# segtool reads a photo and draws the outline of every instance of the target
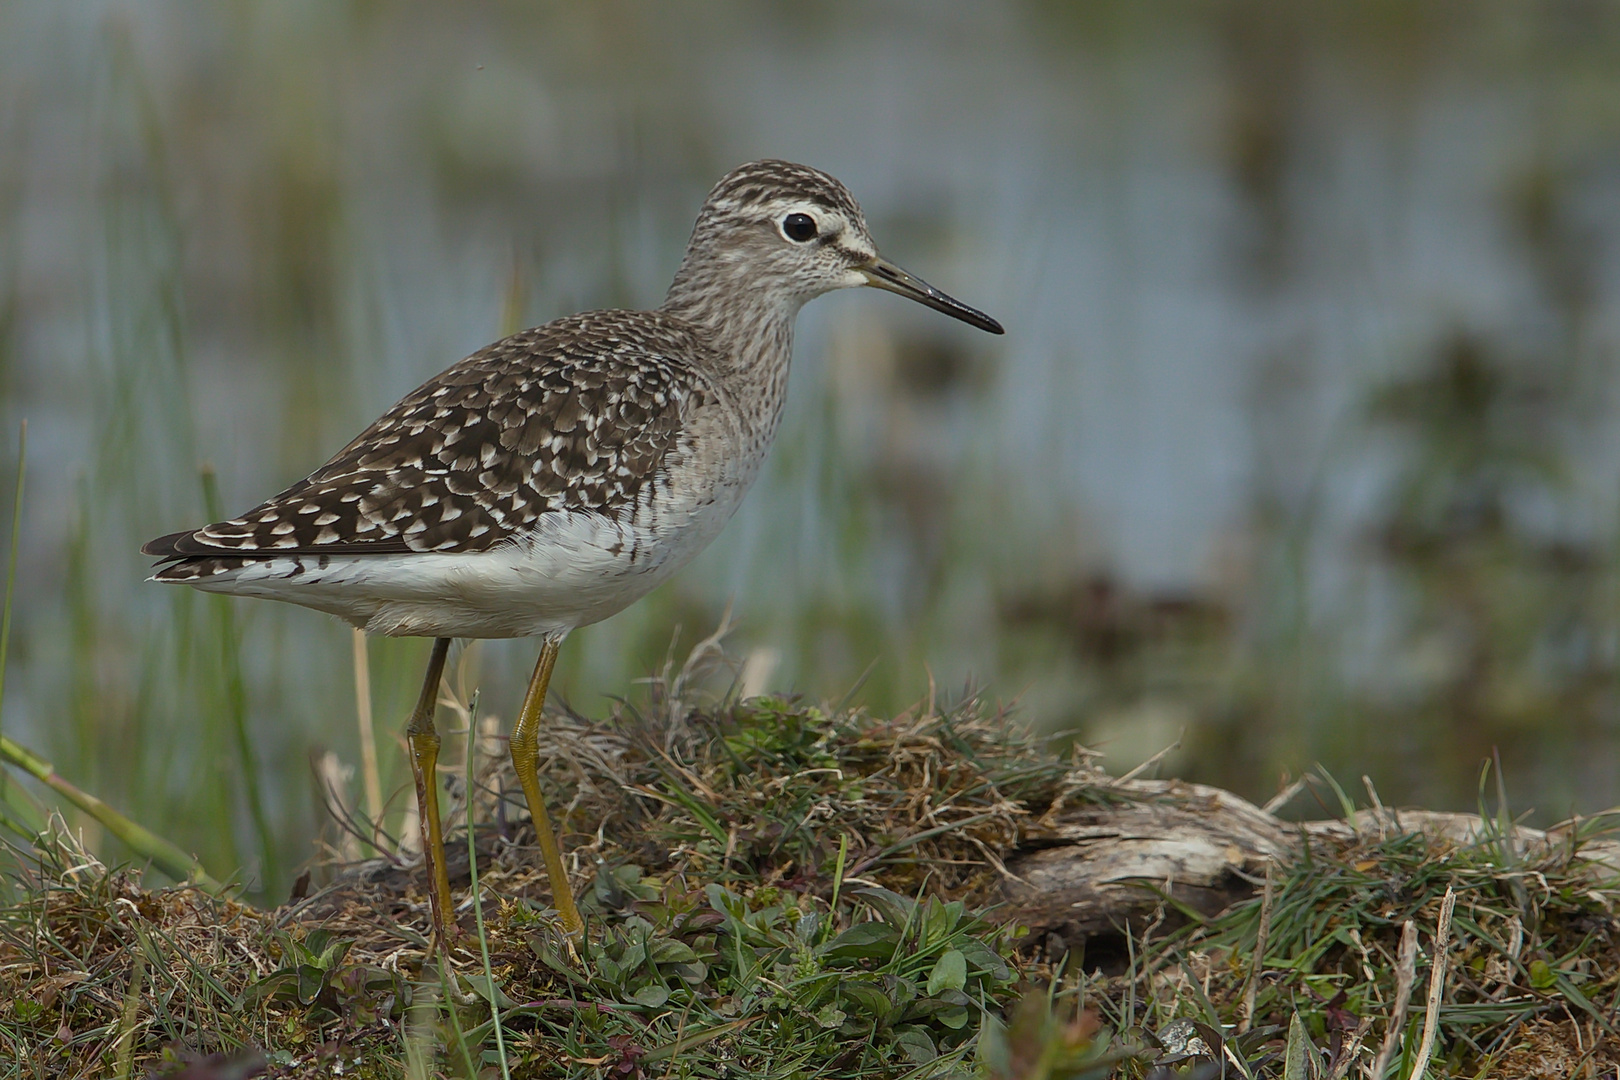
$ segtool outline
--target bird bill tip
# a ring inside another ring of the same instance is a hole
[[[989,333],[1000,335],[1006,333],[1001,324],[986,314],[959,301],[905,270],[879,257],[860,267],[869,285],[906,297]]]

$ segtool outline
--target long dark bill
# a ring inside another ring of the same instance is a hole
[[[1003,334],[1004,330],[999,322],[979,311],[962,303],[901,268],[881,258],[877,258],[861,267],[870,285],[904,296],[980,329],[995,334]]]

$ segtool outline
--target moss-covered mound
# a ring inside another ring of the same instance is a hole
[[[0,931],[0,1076],[182,1075],[217,1078],[254,1076],[905,1077],[976,1075],[1011,1080],[1091,1076],[1367,1076],[1382,1052],[1388,1075],[1406,1077],[1427,1051],[1430,1075],[1611,1076],[1617,1062],[1611,1025],[1620,996],[1620,933],[1611,912],[1620,890],[1581,860],[1578,842],[1524,849],[1507,829],[1464,844],[1388,829],[1314,840],[1271,869],[1270,884],[1212,919],[1165,901],[1152,919],[1123,926],[1106,949],[1029,937],[997,915],[1009,860],[1045,835],[1064,808],[1126,798],[1083,753],[1059,757],[976,703],[885,719],[766,698],[699,708],[657,694],[602,721],[553,717],[545,785],[561,818],[589,931],[577,944],[556,931],[518,790],[492,737],[476,748],[470,801],[465,774],[446,776],[458,822],[473,814],[476,854],[461,827],[451,837],[462,938],[443,956],[430,949],[418,874],[404,856],[333,868],[288,906],[264,912],[190,888],[144,889],[135,872],[106,870],[59,828],[26,853]]]

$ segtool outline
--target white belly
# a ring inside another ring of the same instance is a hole
[[[733,514],[743,494],[742,485],[727,485],[708,498],[682,506],[666,501],[626,522],[595,513],[566,511],[545,515],[535,533],[486,552],[465,554],[419,553],[393,555],[272,558],[192,583],[197,589],[289,602],[335,614],[370,633],[394,636],[499,638],[562,634],[617,613],[661,584],[714,538]]]

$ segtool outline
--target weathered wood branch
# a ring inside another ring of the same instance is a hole
[[[1358,834],[1420,833],[1461,845],[1489,838],[1493,827],[1476,815],[1417,810],[1362,811],[1350,820],[1286,822],[1226,790],[1178,781],[1138,780],[1117,783],[1120,801],[1066,808],[1057,820],[1044,823],[1033,843],[1007,860],[1006,916],[1032,929],[1036,942],[1054,937],[1068,946],[1097,935],[1117,934],[1128,923],[1139,929],[1161,911],[1161,893],[1209,916],[1252,894],[1265,877],[1269,862],[1296,856],[1307,839],[1352,839]],[[1521,855],[1533,856],[1572,841],[1576,821],[1546,831],[1519,827],[1510,833]],[[1581,851],[1597,877],[1620,877],[1620,841],[1602,840],[1586,844]]]

